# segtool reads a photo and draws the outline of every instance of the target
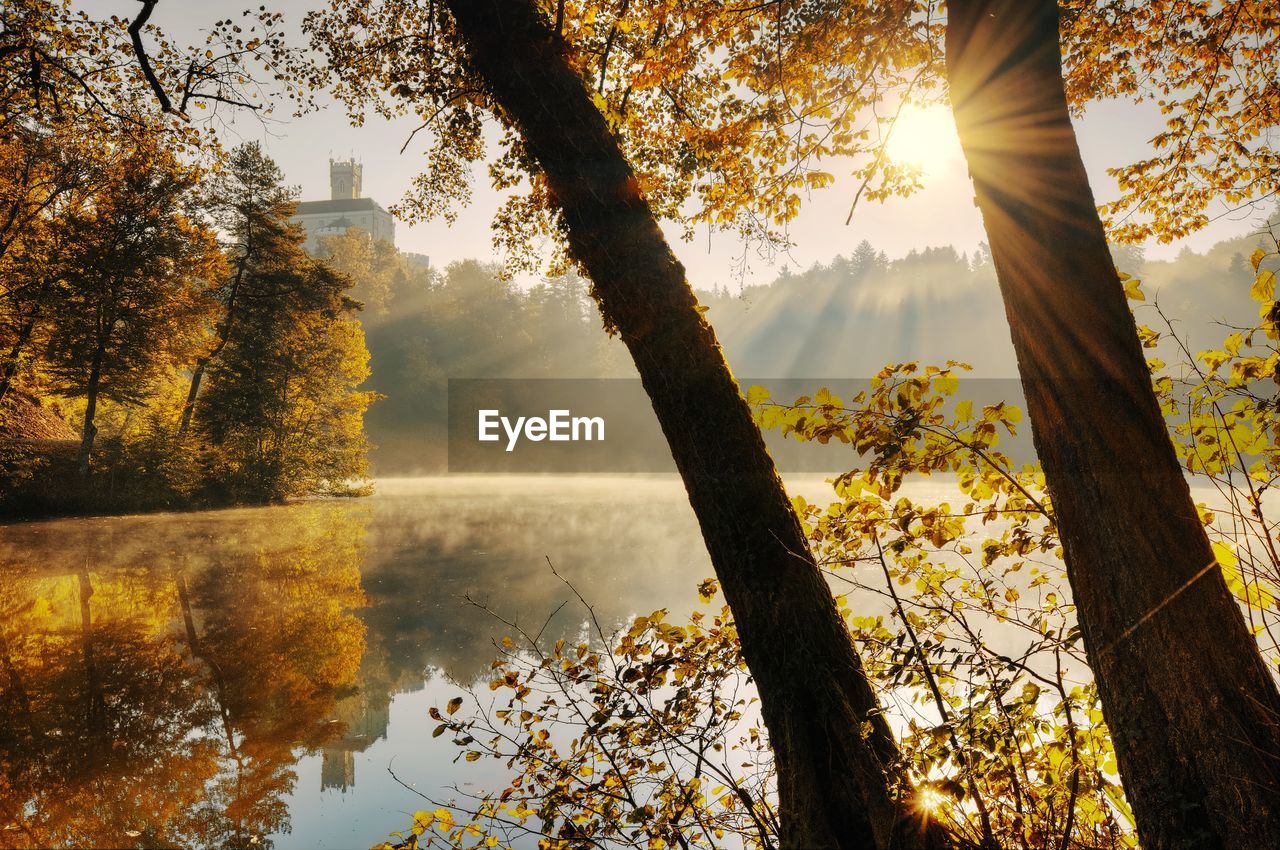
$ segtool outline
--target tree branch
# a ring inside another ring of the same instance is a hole
[[[171,101],[160,82],[151,64],[149,56],[141,38],[141,31],[150,18],[159,0],[139,0],[142,4],[143,8],[130,24],[128,31],[135,56],[145,79],[160,103],[162,110],[167,113],[174,114],[186,119],[188,117],[174,108]]]

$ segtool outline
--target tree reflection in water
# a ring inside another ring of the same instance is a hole
[[[272,544],[237,538],[207,541],[198,555],[84,534],[81,544],[61,546],[57,562],[47,562],[47,548],[27,558],[7,546],[0,567],[0,763],[0,843],[21,846],[270,846],[269,835],[289,829],[283,797],[293,786],[296,758],[343,734],[334,705],[355,690],[366,630],[355,612],[364,602],[359,576],[366,514],[318,504],[290,514],[288,527],[271,527]],[[112,542],[123,542],[124,558],[109,556]]]
[[[371,773],[355,788],[358,755],[389,735],[390,752],[407,754],[396,770],[441,787],[459,779],[451,747],[439,766],[408,760],[434,724],[425,716],[388,729],[393,697],[421,689],[430,681],[469,683],[486,674],[503,627],[463,601],[468,596],[515,620],[542,622],[565,598],[565,586],[546,568],[546,556],[591,599],[606,626],[666,606],[678,617],[697,599],[692,588],[711,571],[682,491],[674,482],[616,481],[470,482],[453,479],[421,482],[368,499],[192,514],[69,520],[0,526],[0,846],[159,846],[262,847],[316,836],[322,787],[359,801],[359,789],[380,799],[341,810],[343,823],[374,844],[416,803]],[[547,635],[578,639],[582,617],[570,605],[548,625]]]

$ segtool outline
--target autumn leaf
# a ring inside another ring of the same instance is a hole
[[[1275,297],[1276,283],[1276,273],[1270,270],[1264,270],[1258,273],[1250,290],[1251,297],[1256,301],[1264,303],[1273,301]]]

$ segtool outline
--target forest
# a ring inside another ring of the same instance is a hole
[[[347,276],[302,251],[302,235],[288,221],[295,205],[276,165],[253,143],[231,150],[217,172],[202,173],[154,135],[125,136],[114,146],[98,148],[72,128],[17,123],[5,139],[10,227],[3,244],[5,362],[0,394],[7,415],[2,503],[7,510],[40,513],[211,505],[357,490],[367,466],[362,416],[374,396],[356,389],[368,376],[368,355]]]
[[[525,289],[503,280],[500,265],[461,261],[437,271],[385,256],[385,262],[344,248],[360,242],[333,240],[337,265],[359,282],[354,294],[368,305],[361,313],[371,357],[369,387],[381,397],[366,415],[372,467],[381,476],[444,471],[448,378],[635,378],[636,372],[617,340],[603,335],[587,281],[575,275],[549,277]],[[770,283],[744,286],[730,274],[721,285],[696,289],[735,373],[748,379],[787,378],[786,385],[872,377],[887,363],[911,360],[941,364],[954,357],[970,364],[969,378],[988,380],[1019,396],[1012,349],[1006,337],[993,264],[985,250],[968,257],[951,246],[926,248],[893,260],[864,240],[848,253],[798,272],[787,269]],[[1175,324],[1186,345],[1198,351],[1220,344],[1227,326],[1244,327],[1256,321],[1257,305],[1248,295],[1254,276],[1248,257],[1267,242],[1263,236],[1247,236],[1222,242],[1203,254],[1188,252],[1168,261],[1147,261],[1129,246],[1115,246],[1117,265],[1133,276]],[[1170,339],[1158,351],[1172,361],[1180,356]]]
[[[431,847],[1241,850],[1280,846],[1280,558],[1275,520],[1280,444],[1279,16],[1268,0],[391,0],[269,4],[206,21],[166,0],[122,3],[119,15],[66,0],[9,0],[0,10],[0,507],[19,516],[187,508],[183,514],[0,524],[0,847],[302,846],[302,830],[323,846]],[[562,482],[395,476],[438,471],[443,388],[461,377],[638,378],[671,457],[673,476]],[[493,256],[430,267],[356,230],[331,235],[312,257],[291,218],[298,198],[265,143],[233,138],[233,118],[272,128],[329,109],[353,127],[402,119],[417,164],[394,211],[402,222],[455,221],[482,179],[502,198],[491,211]],[[809,236],[797,224],[820,193],[847,190],[848,220],[926,189],[928,168],[900,155],[899,131],[929,151],[928,109],[956,131],[966,190],[986,238],[975,251],[927,245],[897,257],[852,233],[829,260],[762,285],[689,279],[679,242],[714,230],[755,251],[783,253]],[[1100,187],[1079,127],[1091,108],[1158,116],[1141,152],[1106,162]],[[781,474],[765,438],[847,448],[845,469],[816,487]],[[1231,215],[1249,223],[1208,251],[1149,261],[1144,248],[1178,243]],[[379,796],[345,806],[358,763],[380,774]],[[777,397],[750,377],[809,380],[804,395]],[[192,41],[161,26],[169,13],[199,27]],[[987,377],[1015,387],[1004,400],[974,390]],[[870,379],[852,396],[827,385],[845,376]],[[305,803],[302,777],[319,778],[320,802]],[[1012,449],[1030,434],[1034,462]]]

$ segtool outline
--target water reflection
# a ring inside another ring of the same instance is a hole
[[[452,479],[387,483],[375,499],[198,514],[29,523],[0,530],[0,846],[367,846],[401,825],[407,794],[388,799],[385,771],[360,776],[362,760],[385,767],[394,753],[406,755],[415,777],[438,789],[460,780],[459,769],[422,744],[430,729],[420,690],[474,680],[486,672],[502,628],[467,599],[514,619],[541,624],[569,593],[544,562],[547,557],[592,600],[606,623],[665,606],[682,612],[693,601],[692,586],[710,571],[690,511],[674,481]],[[582,616],[568,608],[550,622],[547,634],[576,638]],[[327,814],[342,807],[345,835],[323,827]]]
[[[6,842],[32,846],[248,846],[288,825],[281,796],[292,788],[294,749],[320,746],[334,734],[329,719],[338,700],[355,689],[366,629],[354,612],[365,601],[358,579],[365,518],[343,511],[319,508],[295,513],[279,546],[246,535],[210,540],[197,557],[185,542],[155,533],[157,520],[88,523],[22,528],[6,534],[0,561],[0,630],[5,689],[0,700],[0,757],[5,762],[0,804]]]

